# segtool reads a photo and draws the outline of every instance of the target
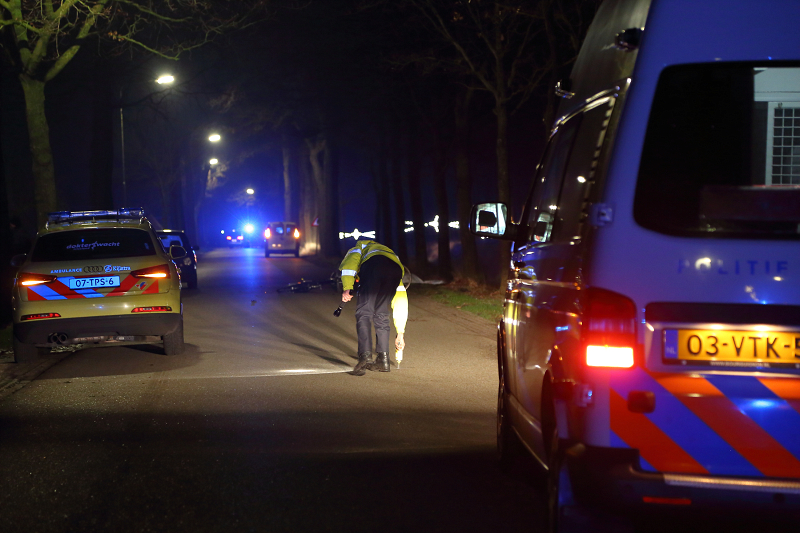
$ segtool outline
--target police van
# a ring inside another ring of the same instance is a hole
[[[520,215],[501,203],[485,203],[474,207],[471,228],[476,235],[513,241],[504,312],[498,328],[499,381],[497,415],[498,452],[505,463],[520,451],[532,455],[548,473],[551,531],[602,531],[603,524],[635,525],[640,517],[689,515],[694,511],[721,509],[732,516],[790,517],[800,509],[800,36],[800,5],[794,0],[605,0],[600,6],[569,77],[557,86],[563,99],[540,164],[531,175],[532,187]]]

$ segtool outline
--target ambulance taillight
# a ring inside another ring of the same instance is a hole
[[[629,368],[634,365],[634,349],[636,345],[636,307],[632,300],[620,294],[603,289],[589,287],[585,313],[583,317],[584,342],[587,366],[596,367]]]

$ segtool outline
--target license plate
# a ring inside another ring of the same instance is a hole
[[[685,364],[692,362],[703,364],[730,366],[768,366],[784,364],[800,364],[800,332],[768,332],[721,330],[666,330],[664,336],[664,359],[668,362],[678,362]]]
[[[120,285],[120,276],[103,276],[101,277],[79,278],[74,278],[70,279],[68,285],[70,289],[102,288],[103,287],[116,287]]]

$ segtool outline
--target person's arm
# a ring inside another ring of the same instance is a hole
[[[354,288],[355,280],[361,260],[361,251],[356,247],[350,249],[343,259],[339,267],[341,274],[341,279],[343,291],[342,299],[343,303],[348,301],[353,297],[349,293],[350,290]]]
[[[397,335],[395,345],[398,350],[403,350],[405,345],[404,338],[404,331],[408,316],[408,301],[405,287],[401,282],[391,303],[393,314],[393,319]]]

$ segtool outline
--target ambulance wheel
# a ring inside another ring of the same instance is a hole
[[[270,251],[267,249],[265,249],[265,257],[268,258],[270,257]]]
[[[162,336],[165,355],[179,355],[183,353],[185,349],[183,329],[183,319],[181,318],[177,327],[173,332]]]
[[[505,387],[505,378],[502,364],[500,362],[496,420],[497,440],[497,458],[502,469],[509,470],[522,455],[522,446],[512,428],[508,414],[508,399]]]
[[[295,257],[299,257],[300,256],[300,252],[299,247],[295,249],[294,255]]]
[[[23,343],[18,340],[15,335],[12,334],[13,340],[13,348],[15,360],[16,363],[28,363],[37,361],[39,356],[39,350],[35,345]]]

